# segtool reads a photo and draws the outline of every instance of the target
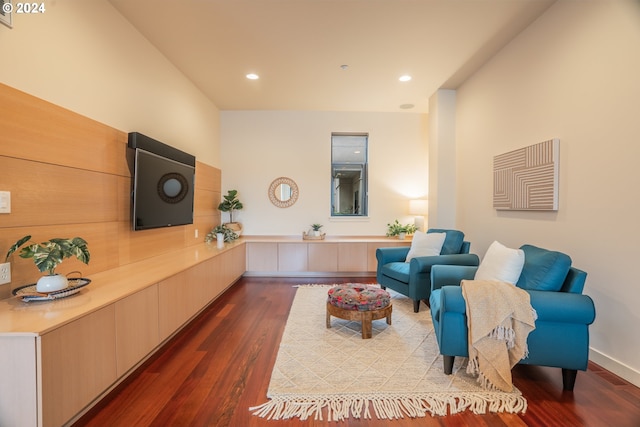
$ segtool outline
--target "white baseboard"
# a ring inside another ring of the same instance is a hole
[[[247,271],[242,275],[245,277],[284,277],[288,278],[295,277],[345,277],[349,278],[354,277],[375,277],[377,272],[310,272],[306,271],[294,272],[277,272],[269,271],[265,272]]]
[[[590,352],[589,359],[593,362],[640,388],[640,372],[590,347]]]

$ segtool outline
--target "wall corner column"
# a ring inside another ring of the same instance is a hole
[[[440,89],[429,98],[429,228],[455,228],[456,220],[456,164],[455,131],[456,90]]]

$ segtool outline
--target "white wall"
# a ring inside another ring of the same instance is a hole
[[[426,115],[407,113],[352,113],[265,111],[223,111],[221,115],[221,155],[224,168],[221,190],[237,189],[245,207],[236,217],[244,225],[244,233],[252,235],[299,235],[313,223],[324,224],[323,231],[330,235],[385,235],[387,223],[397,219],[404,223],[413,223],[413,217],[408,216],[408,199],[423,198],[428,191],[427,120]],[[369,218],[357,220],[330,220],[331,162],[331,132],[369,132]],[[282,176],[293,179],[299,187],[300,195],[297,203],[288,208],[278,208],[270,203],[267,191],[271,181]],[[228,221],[227,215],[223,213],[223,221]]]
[[[457,223],[472,241],[472,252],[483,254],[494,239],[514,247],[527,243],[565,252],[572,257],[574,265],[589,272],[585,292],[595,300],[597,317],[590,330],[591,359],[640,386],[640,290],[637,270],[640,227],[638,219],[640,175],[637,164],[640,154],[640,6],[637,1],[558,1],[540,18],[459,88],[457,95]],[[542,213],[497,211],[492,208],[492,156],[552,138],[560,138],[559,211]]]
[[[56,104],[125,132],[138,131],[195,155],[199,161],[220,168],[218,109],[178,70],[163,56],[105,0],[74,1],[46,1],[46,13],[35,15],[13,15],[13,29],[0,24],[0,40],[2,51],[0,82]]]
[[[429,192],[430,196],[429,211],[430,227],[448,229],[455,228],[456,218],[456,157],[455,124],[456,90],[439,90],[429,98]]]

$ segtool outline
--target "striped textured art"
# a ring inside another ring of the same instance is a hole
[[[493,207],[498,210],[550,210],[554,211],[558,209],[558,175],[559,139],[553,139],[499,155],[494,157],[494,164]]]

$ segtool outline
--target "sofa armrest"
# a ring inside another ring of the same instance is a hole
[[[432,291],[440,288],[446,285],[454,285],[458,286],[462,280],[472,280],[474,277],[478,266],[477,262],[475,265],[435,265],[431,270],[431,283]],[[477,256],[474,255],[477,261]]]
[[[538,321],[566,323],[575,323],[589,325],[595,320],[595,307],[591,298],[587,295],[562,292],[542,291],[528,290],[532,307],[536,310]]]
[[[440,313],[442,318],[443,313],[453,313],[466,314],[466,303],[462,294],[462,287],[455,285],[446,285],[441,288],[440,298],[441,297]]]
[[[410,268],[411,272],[430,272],[434,266],[439,265],[468,266],[479,266],[479,259],[477,255],[473,254],[452,254],[450,255],[444,255],[420,257],[412,258],[410,262]]]
[[[411,247],[407,246],[401,246],[399,247],[392,247],[380,248],[376,249],[376,258],[379,266],[392,262],[404,262],[409,251]]]
[[[538,316],[536,322],[544,322],[567,323],[590,325],[595,319],[595,307],[591,298],[587,295],[548,291],[538,291],[532,290],[527,292],[530,294],[532,307],[535,309]],[[441,313],[455,313],[466,314],[466,305],[460,286],[444,285],[441,290],[441,304],[440,309]]]

